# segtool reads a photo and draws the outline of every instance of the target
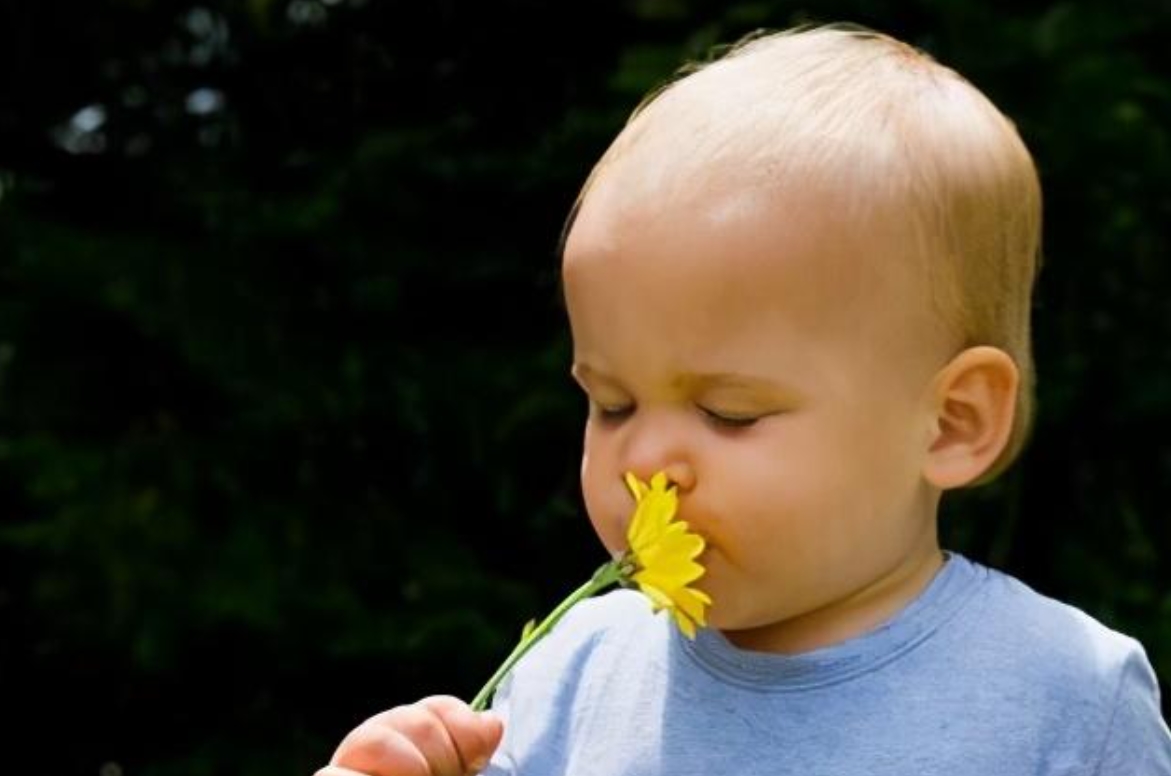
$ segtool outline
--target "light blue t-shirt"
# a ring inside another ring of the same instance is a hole
[[[664,613],[652,616],[648,601],[638,592],[619,590],[579,604],[524,658],[498,694],[493,708],[505,719],[505,737],[484,774],[530,776],[752,776],[759,773],[814,776],[1171,776],[1171,736],[1160,714],[1158,685],[1140,643],[1108,628],[1077,609],[1038,594],[1015,579],[951,553],[929,588],[894,618],[870,632],[837,645],[790,656],[737,650],[718,630],[701,630],[694,643],[681,636]]]

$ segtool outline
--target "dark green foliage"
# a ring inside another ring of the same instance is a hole
[[[43,2],[0,4],[0,696],[18,718],[7,723],[7,769],[25,774],[279,774],[312,772],[354,723],[382,708],[438,691],[471,696],[532,617],[540,615],[597,566],[602,551],[584,519],[576,484],[582,404],[568,380],[569,347],[558,299],[555,248],[562,221],[592,163],[642,94],[684,62],[759,26],[847,19],[876,26],[924,47],[979,85],[1018,122],[1042,169],[1047,200],[1046,254],[1035,314],[1040,416],[1032,447],[1002,480],[944,503],[947,544],[1000,567],[1142,639],[1165,682],[1171,669],[1171,387],[1171,244],[1171,95],[1166,4],[937,1],[792,3],[661,0],[603,4],[241,0],[191,5],[135,0]]]

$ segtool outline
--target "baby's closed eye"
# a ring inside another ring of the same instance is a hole
[[[702,405],[696,406],[704,416],[713,423],[719,426],[731,428],[743,428],[755,424],[763,415],[755,413],[740,412],[710,407]]]
[[[745,428],[753,425],[763,418],[774,413],[742,410],[696,403],[695,408],[704,419],[717,427],[732,429]],[[635,403],[622,403],[608,404],[591,399],[590,409],[597,419],[606,423],[619,423],[633,416],[637,410]]]
[[[591,400],[590,405],[591,411],[596,413],[601,420],[611,422],[624,420],[633,414],[635,409],[633,404],[617,405],[609,405]]]

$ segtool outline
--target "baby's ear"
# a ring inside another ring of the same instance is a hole
[[[975,480],[994,463],[1007,443],[1013,426],[1019,380],[1019,372],[1013,359],[1002,350],[988,346],[977,346],[962,351],[935,375],[929,397],[933,414],[931,441],[924,463],[923,476],[941,490],[961,487]]]

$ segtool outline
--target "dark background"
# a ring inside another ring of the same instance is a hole
[[[2,771],[29,775],[307,774],[325,762],[341,735],[370,713],[430,692],[471,695],[512,645],[524,620],[545,612],[604,558],[580,505],[576,476],[583,403],[568,379],[569,348],[556,288],[556,242],[563,218],[588,170],[643,92],[685,61],[755,28],[844,19],[869,24],[914,42],[965,74],[1016,120],[1038,159],[1046,194],[1046,257],[1035,310],[1040,412],[1034,440],[1019,465],[997,483],[946,500],[942,522],[949,544],[1142,639],[1165,684],[1171,675],[1171,326],[1168,224],[1171,220],[1171,10],[1166,2],[739,2],[643,0],[616,3],[267,0],[205,2],[9,0],[0,3],[0,691]]]

